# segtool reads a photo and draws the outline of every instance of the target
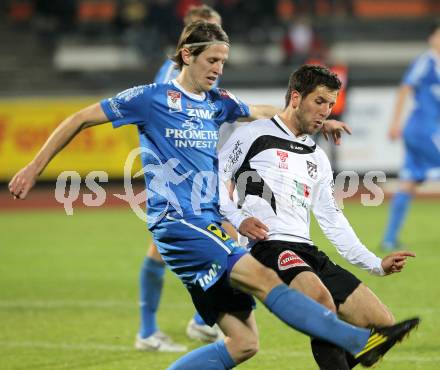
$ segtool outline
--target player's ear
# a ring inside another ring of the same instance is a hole
[[[184,65],[189,65],[190,60],[192,55],[189,49],[187,48],[183,48],[181,51],[181,55]]]
[[[294,90],[291,92],[289,105],[293,107],[291,108],[297,108],[301,100],[301,95],[298,91]]]

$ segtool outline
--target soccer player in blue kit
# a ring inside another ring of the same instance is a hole
[[[203,22],[196,22],[186,27],[181,34],[174,59],[181,71],[178,77],[166,84],[143,85],[126,90],[113,97],[87,107],[65,119],[54,131],[33,160],[15,175],[9,184],[9,189],[14,198],[25,198],[39,175],[55,155],[75,136],[83,129],[111,121],[116,128],[126,124],[135,124],[139,131],[148,197],[147,210],[149,228],[165,262],[183,283],[191,295],[194,305],[207,324],[218,323],[226,338],[191,351],[172,364],[168,369],[203,370],[230,369],[253,356],[258,350],[258,334],[253,310],[254,302],[251,295],[255,296],[277,317],[291,327],[304,333],[336,344],[357,356],[362,364],[371,365],[413,328],[405,322],[386,328],[363,329],[342,322],[334,313],[282,283],[275,272],[261,264],[244,249],[239,247],[222,229],[218,203],[216,145],[219,126],[225,122],[231,122],[241,118],[271,117],[275,112],[274,107],[246,105],[226,90],[211,88],[221,74],[229,53],[229,38],[219,25]]]
[[[165,269],[165,265],[159,252],[156,245],[152,243],[143,262],[140,273],[140,326],[135,341],[135,348],[144,351],[182,352],[187,350],[186,346],[175,342],[167,335],[159,330],[156,318],[162,291]],[[187,325],[186,332],[189,338],[209,342],[213,342],[223,336],[217,325],[213,327],[208,326],[200,315],[196,312]],[[206,5],[190,7],[184,18],[184,24],[186,25],[199,20],[204,20],[210,23],[215,23],[221,25],[221,16],[213,9]],[[173,60],[168,58],[163,64],[155,77],[154,82],[158,84],[162,83],[166,83],[177,77],[180,72],[176,64]],[[232,227],[227,230],[230,235]],[[214,85],[217,88],[218,79]]]
[[[440,24],[436,24],[432,27],[428,40],[430,49],[415,60],[405,74],[399,91],[392,122],[389,131],[390,139],[395,140],[402,137],[404,141],[405,152],[405,158],[403,166],[399,174],[399,187],[392,200],[387,228],[383,237],[382,248],[386,250],[396,249],[400,246],[398,235],[407,213],[411,200],[415,193],[417,185],[428,179],[440,180],[440,46]],[[411,93],[414,98],[414,106],[406,122],[405,127],[401,129],[402,118],[405,101]]]

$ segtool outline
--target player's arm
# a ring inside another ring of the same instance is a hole
[[[220,212],[241,234],[254,240],[261,240],[267,238],[267,234],[268,228],[258,219],[247,214],[237,206],[233,199],[235,184],[234,179],[235,175],[240,168],[245,158],[247,152],[253,140],[248,126],[239,128],[235,131],[223,146],[219,152],[219,184]],[[238,181],[246,180],[247,177],[245,173],[243,178],[238,178]]]
[[[108,119],[98,102],[77,112],[63,120],[55,130],[51,134],[33,160],[16,174],[9,183],[9,190],[14,197],[20,199],[24,199],[30,190],[34,185],[38,177],[56,154],[60,151],[83,129],[108,122]]]
[[[340,145],[341,141],[341,136],[343,132],[351,134],[351,129],[346,123],[335,120],[326,120],[323,125],[322,132],[327,141],[330,136],[336,145]],[[249,105],[249,110],[250,114],[248,117],[240,118],[239,121],[252,121],[258,119],[270,118],[277,114],[281,112],[281,109],[273,106],[267,105]]]
[[[336,203],[333,192],[333,181],[331,168],[327,158],[325,158],[327,163],[324,163],[326,174],[317,188],[316,198],[314,199],[312,205],[313,212],[321,228],[326,236],[332,243],[336,247],[339,254],[350,263],[375,275],[383,276],[396,272],[400,272],[405,265],[407,257],[415,257],[413,253],[406,251],[392,253],[382,259],[377,256],[366,247],[359,239],[348,221]]]
[[[392,118],[388,133],[389,138],[392,140],[398,139],[401,135],[401,131],[402,121],[405,103],[410,95],[412,94],[413,89],[410,85],[406,84],[402,84],[399,89],[396,101]]]
[[[281,112],[281,109],[278,108],[270,105],[249,105],[249,116],[239,120],[244,121],[253,121],[259,119],[270,118],[277,114]]]
[[[336,146],[341,144],[341,137],[344,132],[345,132],[350,135],[352,133],[351,129],[346,123],[332,119],[325,121],[321,131],[323,134],[326,140],[329,140],[329,137],[331,137]]]

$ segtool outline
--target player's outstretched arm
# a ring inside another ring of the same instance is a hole
[[[395,140],[401,137],[401,133],[402,117],[403,115],[405,103],[408,97],[412,92],[412,86],[403,84],[399,89],[397,99],[395,104],[393,116],[388,132],[388,136],[391,140]]]
[[[24,199],[35,183],[38,177],[54,156],[61,150],[82,130],[89,127],[107,122],[108,120],[99,103],[96,103],[77,112],[65,119],[60,124],[52,133],[33,160],[27,165],[15,174],[9,184],[9,190],[15,199]]]
[[[382,267],[386,275],[394,273],[401,272],[405,265],[408,257],[416,257],[416,254],[408,251],[397,251],[399,252],[394,252],[387,256],[382,259]]]
[[[278,108],[270,105],[249,105],[249,110],[250,114],[249,116],[239,120],[242,121],[253,121],[259,119],[270,118],[277,114],[281,112],[281,109]]]

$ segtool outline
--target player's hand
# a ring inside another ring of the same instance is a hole
[[[408,257],[416,257],[416,254],[408,251],[397,251],[399,252],[394,252],[386,256],[382,260],[382,267],[386,275],[394,273],[401,272],[405,265]]]
[[[15,175],[9,183],[8,187],[10,192],[15,199],[24,199],[27,195],[30,190],[34,185],[38,176],[38,172],[33,164],[29,164],[18,172]]]
[[[346,124],[343,122],[331,119],[332,120],[328,120],[324,121],[324,124],[322,130],[321,130],[326,140],[329,140],[329,137],[331,137],[336,146],[341,144],[341,137],[344,130],[347,134],[351,135],[352,131],[350,127]]]
[[[239,232],[240,234],[249,238],[253,240],[262,240],[267,239],[267,232],[269,231],[268,227],[255,217],[249,217],[240,223]]]
[[[396,125],[392,125],[389,130],[388,133],[388,135],[389,139],[393,141],[399,139],[401,136],[402,135],[400,126]]]

